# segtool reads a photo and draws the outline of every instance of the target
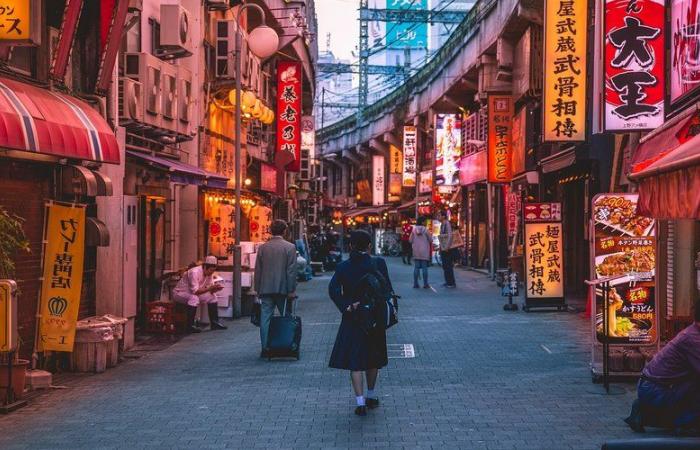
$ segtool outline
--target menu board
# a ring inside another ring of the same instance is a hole
[[[657,339],[655,284],[656,247],[655,232],[655,223],[653,219],[636,214],[638,194],[600,194],[593,199],[593,221],[595,237],[592,243],[592,265],[595,278],[616,277],[610,281],[610,290],[608,302],[608,328],[609,344],[654,344]],[[591,287],[591,296],[595,296],[596,314],[596,335],[599,342],[605,342],[604,317],[604,301],[602,284]]]

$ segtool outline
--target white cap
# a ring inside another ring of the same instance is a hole
[[[218,261],[216,257],[210,255],[205,258],[204,264],[209,265],[217,266],[218,265]]]

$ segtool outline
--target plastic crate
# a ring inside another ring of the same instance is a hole
[[[151,333],[172,334],[180,333],[184,332],[187,326],[187,317],[185,308],[181,305],[173,302],[161,301],[147,302],[147,331]]]

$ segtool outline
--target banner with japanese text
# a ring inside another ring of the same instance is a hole
[[[373,162],[372,167],[373,172],[372,181],[372,203],[374,206],[383,205],[385,202],[385,157],[380,155],[374,155],[372,162]]]
[[[294,160],[286,166],[287,171],[294,172],[300,171],[301,146],[301,127],[302,67],[300,62],[278,61],[277,67],[277,152],[286,152],[294,156]]]
[[[543,115],[543,127],[544,141],[554,142],[561,141],[584,141],[586,134],[586,115],[587,13],[588,0],[545,0],[544,70]]]
[[[524,233],[525,288],[528,299],[562,299],[564,295],[563,229],[560,219],[561,203],[543,203],[531,204],[525,203],[523,207]]]
[[[0,6],[0,13],[2,25],[0,28],[0,41],[9,42],[16,42],[27,41],[32,34],[32,27],[39,25],[32,23],[32,1],[28,0],[13,0]]]
[[[694,95],[700,87],[700,72],[697,68],[698,64],[698,49],[700,49],[700,34],[698,30],[698,16],[700,9],[700,0],[670,0],[670,35],[673,39],[667,44],[670,48],[669,87],[669,99],[672,104],[676,104],[680,101]]]
[[[404,187],[416,187],[417,155],[417,128],[414,126],[404,126],[403,131],[403,179],[402,183]]]
[[[605,129],[613,131],[625,131],[653,129],[664,123],[664,92],[665,88],[664,43],[665,6],[663,0],[606,0],[604,20],[605,38],[605,94]]]
[[[512,97],[505,95],[489,95],[488,100],[488,181],[492,183],[510,183],[512,176],[512,128],[513,108]]]
[[[655,223],[654,219],[636,214],[638,194],[610,193],[597,195],[593,200],[592,217],[595,238],[592,244],[591,258],[595,279],[610,278],[610,290],[608,300],[608,320],[604,321],[604,293],[601,285],[592,286],[590,296],[595,299],[596,311],[596,337],[599,342],[605,342],[604,322],[608,324],[607,336],[612,344],[655,344],[658,338],[655,287],[656,250]]]
[[[46,209],[47,216],[44,233],[43,276],[39,314],[39,337],[36,348],[40,351],[59,351],[72,352],[73,348],[82,288],[85,244],[85,221],[86,213],[84,205],[68,205],[49,203]]]
[[[419,193],[422,194],[431,193],[433,188],[433,170],[429,170],[420,172],[419,189]]]
[[[392,144],[389,144],[390,161],[389,162],[389,170],[391,174],[402,174],[403,170],[403,155],[401,150],[396,146]]]
[[[435,153],[435,176],[434,183],[438,186],[459,186],[459,162],[462,156],[461,127],[462,124],[461,115],[457,114],[437,114],[435,117],[435,136],[436,140]]]

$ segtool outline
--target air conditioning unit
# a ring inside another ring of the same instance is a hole
[[[118,86],[119,92],[119,101],[118,105],[119,119],[119,125],[124,126],[128,128],[140,125],[143,121],[143,104],[142,87],[141,83],[132,79],[124,77],[120,77]]]
[[[178,94],[178,67],[168,63],[162,63],[162,85],[161,106],[162,118],[161,125],[164,129],[175,132],[177,131]]]
[[[165,4],[160,6],[160,40],[157,52],[157,56],[164,59],[173,59],[191,56],[193,48],[192,42],[191,19],[188,11],[178,4]]]
[[[184,68],[180,67],[178,70],[178,95],[177,99],[178,103],[177,111],[178,119],[178,123],[177,128],[178,134],[189,137],[192,137],[192,123],[194,122],[191,116],[192,114],[193,93],[192,72]]]
[[[234,20],[216,20],[216,39],[215,78],[221,80],[234,79],[234,73],[235,69],[234,64],[235,36],[237,28]],[[251,65],[250,54],[245,36],[241,36],[241,83],[248,84],[251,77],[252,66]]]
[[[161,103],[162,70],[163,62],[159,59],[147,53],[125,53],[124,73],[125,77],[140,82],[142,89],[143,113],[143,123],[157,129],[162,126]]]

